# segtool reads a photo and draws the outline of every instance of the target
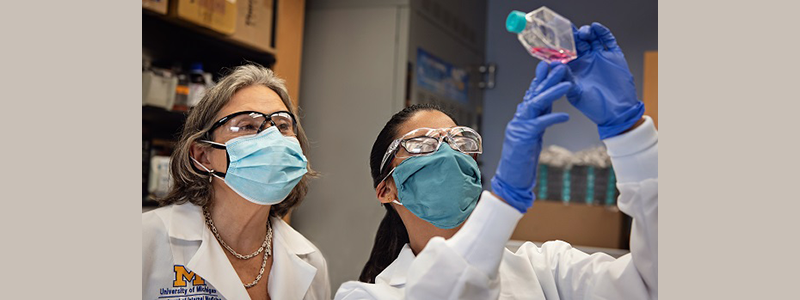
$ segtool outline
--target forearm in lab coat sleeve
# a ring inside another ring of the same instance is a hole
[[[499,295],[499,280],[497,275],[500,262],[503,256],[504,248],[522,214],[514,208],[498,199],[489,192],[484,191],[478,204],[472,214],[461,229],[449,241],[439,237],[431,239],[423,250],[417,256],[409,269],[406,290],[406,299],[497,299]]]
[[[508,261],[516,265],[527,260],[534,271],[544,294],[547,298],[570,299],[657,299],[658,245],[658,165],[657,133],[651,119],[646,116],[646,121],[635,129],[622,135],[604,140],[607,146],[618,181],[620,192],[618,203],[620,210],[633,218],[633,222],[630,243],[632,252],[617,259],[603,253],[587,254],[562,241],[545,242],[540,248],[531,243],[524,244]]]
[[[645,116],[645,122],[638,127],[622,135],[603,140],[607,147],[617,179],[620,192],[618,203],[620,210],[633,218],[630,243],[632,260],[635,267],[645,284],[651,299],[657,299],[658,289],[658,134],[651,117]]]

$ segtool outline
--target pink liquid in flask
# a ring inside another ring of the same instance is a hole
[[[533,47],[531,53],[536,57],[548,61],[559,61],[562,63],[567,63],[577,57],[573,52],[563,49],[556,49],[541,47]]]

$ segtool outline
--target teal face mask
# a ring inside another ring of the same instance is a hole
[[[307,160],[303,153],[300,145],[296,138],[283,136],[276,127],[272,126],[258,134],[231,139],[224,146],[229,158],[229,163],[226,173],[205,169],[213,176],[220,178],[235,192],[250,202],[262,205],[274,205],[284,200],[307,172]]]
[[[432,155],[408,157],[393,170],[393,178],[398,191],[399,204],[404,206],[417,216],[439,228],[448,229],[456,227],[463,223],[475,208],[482,189],[479,169],[475,160],[468,155],[452,149],[449,144],[445,143]]]

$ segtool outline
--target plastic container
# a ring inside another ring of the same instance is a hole
[[[171,188],[171,175],[169,170],[170,162],[170,156],[152,156],[150,163],[150,172],[149,177],[148,192],[155,197],[163,197],[167,195]]]
[[[175,94],[174,92],[178,81],[169,71],[154,68],[152,69],[143,71],[142,84],[142,105],[147,105],[161,107],[165,109],[171,109],[175,99]]]
[[[563,63],[566,63],[576,58],[577,56],[571,22],[548,8],[543,6],[527,14],[520,11],[512,11],[509,15],[506,21],[506,27],[509,32],[518,33],[518,38],[528,53],[537,58],[547,62],[559,61]]]

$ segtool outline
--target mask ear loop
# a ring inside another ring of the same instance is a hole
[[[213,179],[213,177],[220,177],[215,173],[217,173],[215,170],[211,169],[209,169],[202,164],[193,157],[190,157],[190,159],[199,165],[207,172],[208,172],[209,178],[209,183],[211,183]]]
[[[384,183],[387,178],[390,177],[396,168],[395,166],[383,179],[379,184],[380,187],[380,184],[384,184],[384,189],[385,187],[385,183]],[[395,199],[390,202],[398,205],[403,206],[403,204],[401,203],[396,199]],[[381,203],[380,205],[382,205]]]

